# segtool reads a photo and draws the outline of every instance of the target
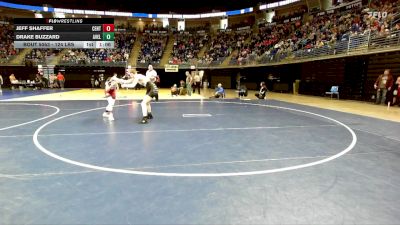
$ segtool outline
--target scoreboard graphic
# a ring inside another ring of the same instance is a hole
[[[14,47],[17,48],[73,48],[96,49],[110,49],[114,48],[114,18],[31,18],[14,18]]]

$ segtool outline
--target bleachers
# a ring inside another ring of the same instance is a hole
[[[12,22],[12,18],[2,17],[0,15],[0,63],[6,63],[10,61],[14,57],[18,54],[19,50],[15,49],[14,50],[13,41],[13,30],[14,28]]]
[[[109,64],[124,65],[128,60],[136,38],[136,34],[131,32],[116,32],[115,35],[115,49],[71,49],[66,52],[61,58],[59,63],[63,65],[94,65]]]
[[[145,65],[150,63],[151,64],[159,64],[168,40],[168,34],[166,33],[144,33],[141,38],[141,52],[140,50],[139,56],[137,60],[138,64]]]
[[[132,51],[137,36],[130,24],[122,26],[123,30],[127,30],[131,32],[116,32],[115,39],[115,49],[72,49],[65,51],[45,49],[26,51],[25,61],[33,64],[53,62],[64,65],[83,65],[115,64],[121,66],[134,60],[138,67],[144,67],[150,63],[160,67],[161,59],[171,64],[178,64],[184,67],[189,66],[194,62],[202,67],[257,65],[302,61],[320,58],[339,57],[345,55],[365,54],[372,51],[389,50],[400,46],[400,23],[393,23],[399,14],[399,0],[372,0],[368,6],[364,5],[363,8],[346,8],[335,10],[349,3],[346,1],[338,5],[334,5],[331,12],[312,11],[309,15],[303,6],[295,6],[291,12],[277,13],[273,19],[274,23],[258,22],[254,26],[254,21],[235,24],[225,30],[212,31],[211,26],[199,27],[192,27],[184,32],[177,32],[173,29],[163,28],[158,25],[146,25],[135,47],[140,49],[137,54]],[[17,55],[19,51],[13,48],[12,39],[12,24],[6,19],[0,17],[0,60],[4,63],[9,63],[13,56]],[[367,12],[388,12],[388,17],[377,17]],[[171,48],[165,55],[167,43],[171,43]],[[247,30],[239,32],[243,26],[248,27]],[[129,60],[132,56],[136,59]],[[254,27],[255,32],[251,32]]]
[[[200,51],[208,41],[209,37],[208,35],[204,33],[199,34],[197,33],[183,32],[179,32],[174,35],[174,44],[173,48],[169,62],[171,64],[187,64],[193,59],[197,59]]]

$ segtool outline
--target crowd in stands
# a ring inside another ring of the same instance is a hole
[[[244,45],[247,38],[250,37],[251,30],[244,30],[246,31],[237,32],[233,31],[229,32],[220,32],[211,40],[210,45],[204,56],[200,59],[201,63],[205,64],[209,64],[215,61],[220,62],[226,57],[230,55],[233,51],[241,49]]]
[[[334,54],[340,53],[350,46],[357,48],[360,42],[351,41],[352,39],[368,37],[373,46],[380,46],[377,40],[384,41],[394,36],[393,31],[400,31],[400,22],[392,23],[399,19],[400,0],[371,0],[363,7],[339,7],[352,0],[335,1],[333,7],[346,9],[334,10],[325,13],[315,12],[304,18],[304,14],[307,10],[305,6],[300,6],[285,14],[277,13],[273,18],[274,23],[259,23],[257,32],[252,33],[253,21],[230,25],[227,30],[221,30],[215,35],[209,35],[210,23],[200,27],[189,28],[184,32],[174,31],[174,44],[169,63],[174,64],[187,64],[197,58],[199,63],[205,65],[222,63],[225,58],[232,55],[231,64],[241,65],[249,63],[264,62],[279,60],[285,58],[295,57],[320,50]],[[117,62],[127,62],[136,38],[136,32],[117,32],[115,34],[115,49],[72,49],[62,56],[61,62],[68,63],[86,64],[102,62],[108,63]],[[159,64],[168,41],[170,29],[153,24],[145,26],[140,41],[141,47],[137,61],[143,64]],[[13,26],[11,20],[0,16],[0,60],[7,60],[18,52],[13,46]],[[35,49],[26,55],[25,60],[30,61],[40,62],[55,52],[51,50],[41,49]],[[118,25],[118,29],[133,30],[135,29],[129,23]],[[207,48],[203,55],[199,58],[199,52],[205,45]],[[372,14],[379,11],[379,15]],[[236,29],[246,27],[244,30]],[[351,43],[346,45],[341,43]]]
[[[54,51],[51,49],[32,49],[32,51],[26,54],[25,57],[25,62],[40,63],[45,62],[47,57],[53,54]]]
[[[16,55],[18,52],[18,50],[14,49],[13,40],[13,29],[14,29],[11,18],[3,17],[0,16],[0,61],[7,61],[11,58],[9,57]]]
[[[174,37],[175,38],[174,45],[172,53],[171,52],[172,57],[170,61],[171,64],[179,64],[191,62],[189,61],[198,57],[198,54],[203,47],[208,41],[209,37],[207,34],[198,34],[196,33],[192,34],[188,32],[181,32],[175,34]]]
[[[166,34],[152,33],[145,33],[142,35],[141,46],[141,50],[139,54],[138,61],[140,63],[150,63],[155,64],[160,63],[161,58],[164,50],[166,46],[168,39],[168,35]]]
[[[126,62],[128,59],[136,37],[137,36],[133,33],[119,32],[115,34],[115,45],[114,49],[70,49],[67,53],[62,56],[61,62],[64,63],[85,64],[98,63],[113,63]]]
[[[146,31],[151,33],[152,32],[156,31],[157,32],[164,31],[168,31],[168,27],[164,27],[160,24],[147,24],[144,26],[144,30],[146,33]]]
[[[334,0],[332,6],[335,7],[340,6],[340,5],[348,3],[354,1],[352,0]]]
[[[281,59],[290,55],[295,56],[294,52],[303,54],[304,51],[309,52],[316,49],[331,49],[333,53],[349,46],[340,46],[340,43],[347,43],[351,37],[354,39],[365,37],[365,40],[370,34],[372,38],[376,36],[387,37],[391,30],[399,30],[400,23],[393,27],[390,26],[393,17],[397,12],[397,6],[400,2],[391,0],[381,1],[373,0],[370,4],[368,9],[359,8],[337,13],[327,14],[320,16],[315,16],[309,21],[304,23],[300,20],[297,21],[283,22],[275,24],[260,24],[258,34],[254,34],[249,45],[245,45],[240,49],[240,53],[235,57],[232,63],[237,64],[246,63],[252,59],[256,58],[260,59],[275,60]],[[372,11],[387,12],[388,16],[384,18],[377,18],[367,11]],[[357,43],[352,41],[351,46],[357,47]]]
[[[368,28],[369,28],[374,35],[385,36],[389,35],[389,31],[394,30],[399,30],[399,23],[392,27],[392,21],[396,19],[395,15],[400,12],[399,7],[400,1],[398,0],[392,1],[394,0],[384,0],[382,1],[374,0],[369,3],[368,7],[363,10],[364,16],[363,21]],[[379,12],[378,15],[369,14],[368,12]]]

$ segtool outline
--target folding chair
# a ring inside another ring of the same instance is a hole
[[[337,95],[337,99],[339,99],[339,86],[332,86],[330,90],[330,91],[324,93],[326,94],[330,94],[331,96],[331,100],[333,97],[333,95]]]

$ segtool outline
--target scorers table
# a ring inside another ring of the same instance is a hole
[[[114,48],[114,18],[31,18],[14,18],[14,48],[81,48],[92,49],[110,49]]]

